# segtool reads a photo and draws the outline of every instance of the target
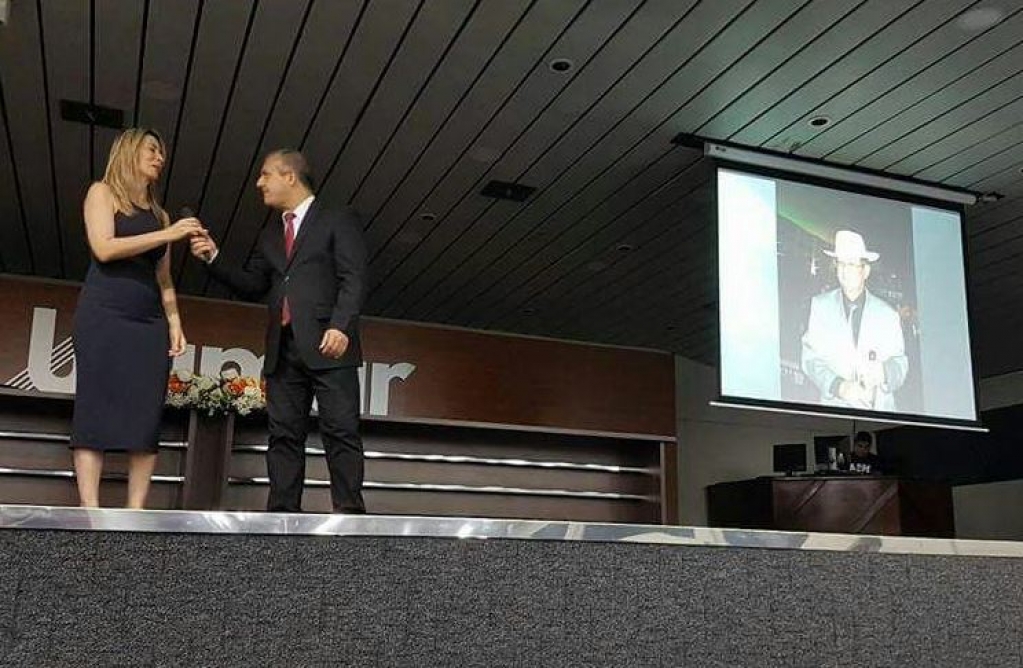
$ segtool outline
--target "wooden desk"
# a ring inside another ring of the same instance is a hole
[[[814,476],[810,477],[767,477],[712,485],[707,488],[708,514],[709,525],[715,527],[746,528],[883,535],[954,537],[954,517],[950,484],[901,479],[889,476]]]

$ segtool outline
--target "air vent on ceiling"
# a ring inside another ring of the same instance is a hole
[[[70,100],[62,99],[60,103],[61,118],[68,121],[119,129],[124,128],[124,114],[123,110]]]
[[[525,201],[537,188],[521,184],[492,180],[483,187],[479,194],[498,199],[505,199],[520,202]]]

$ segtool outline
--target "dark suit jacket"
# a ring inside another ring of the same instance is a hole
[[[315,370],[362,365],[358,317],[363,303],[366,266],[366,253],[362,227],[357,215],[349,207],[333,207],[317,197],[310,206],[296,236],[290,261],[285,257],[283,223],[276,215],[262,231],[248,263],[244,268],[224,266],[220,255],[207,266],[212,275],[244,296],[255,298],[264,295],[269,312],[264,373],[270,375],[276,370],[281,331],[281,311],[284,294],[288,296],[292,328],[298,349],[306,366]],[[317,350],[327,327],[345,331],[351,343],[340,360],[326,358]]]

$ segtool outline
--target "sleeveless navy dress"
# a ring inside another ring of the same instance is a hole
[[[171,365],[169,333],[155,271],[158,262],[166,252],[166,245],[136,256],[102,263],[93,258],[75,312],[73,337],[76,365],[76,393],[70,447],[95,450],[153,452],[157,450],[168,378]],[[115,214],[115,237],[126,237],[159,230],[163,226],[152,211],[138,210],[131,216]]]

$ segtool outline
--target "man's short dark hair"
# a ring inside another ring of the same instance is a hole
[[[854,444],[865,443],[869,447],[872,443],[872,438],[871,434],[867,431],[860,431],[855,434],[854,440]]]
[[[269,153],[267,158],[274,157],[280,159],[289,170],[295,173],[300,182],[311,191],[315,191],[315,178],[307,160],[301,152],[297,150],[288,148],[284,148],[275,150]]]

